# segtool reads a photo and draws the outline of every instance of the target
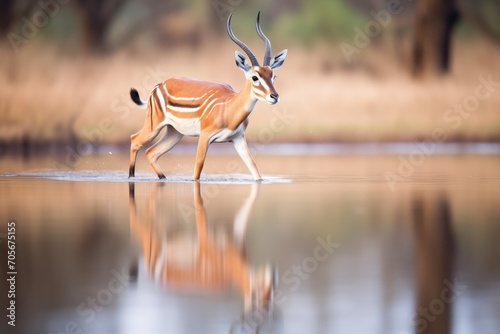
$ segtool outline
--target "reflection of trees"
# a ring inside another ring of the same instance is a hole
[[[430,197],[416,196],[413,203],[413,218],[416,240],[417,286],[416,291],[416,314],[414,318],[417,333],[428,333],[445,334],[451,332],[451,305],[450,301],[443,300],[443,291],[449,291],[449,282],[454,282],[453,268],[454,250],[450,212],[448,200],[444,195],[437,198],[429,194]],[[444,295],[449,296],[449,293]]]

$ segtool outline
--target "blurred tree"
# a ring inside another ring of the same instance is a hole
[[[140,2],[134,1],[128,1],[128,7],[123,10],[123,15],[121,19],[125,22],[121,26],[121,32],[114,36],[113,40],[108,42],[107,49],[115,49],[123,47],[132,42],[138,36],[146,31],[152,32],[160,46],[164,42],[169,43],[171,35],[177,35],[179,32],[174,30],[178,27],[171,27],[177,23],[172,21],[179,21],[180,14],[186,9],[187,5],[186,1],[176,0],[141,0]],[[114,20],[120,20],[118,17]]]
[[[281,37],[287,39],[287,38],[302,42],[306,45],[311,45],[317,42],[332,41],[347,37],[352,38],[354,27],[365,26],[367,17],[365,12],[353,10],[350,2],[343,0],[338,1],[326,0],[318,0],[313,2],[303,0],[296,9],[294,3],[289,4],[290,11],[282,14],[274,25],[276,33]]]
[[[193,5],[190,1],[172,0],[143,0],[139,2],[130,0],[105,0],[101,2],[94,0],[77,0],[82,19],[86,48],[92,52],[109,52],[125,46],[133,41],[135,37],[146,31],[150,31],[156,38],[155,43],[169,45],[179,43],[179,39],[190,45],[198,43],[199,30],[194,32],[190,24],[197,21]],[[119,25],[119,34],[112,29]]]
[[[415,34],[412,54],[412,74],[417,77],[430,74],[442,74],[448,72],[450,65],[450,52],[452,31],[459,18],[459,14],[455,0],[421,0],[416,3]]]
[[[0,0],[0,33],[4,35],[9,32],[13,25],[20,22],[21,18],[28,15],[31,11],[36,3],[36,1],[28,0]]]
[[[459,9],[464,19],[479,31],[479,32],[497,42],[500,42],[500,1],[496,0],[458,0]]]
[[[0,0],[0,9],[1,7],[0,16],[0,31],[2,35],[6,33],[10,27],[14,16],[13,13],[15,5],[15,1],[13,0]]]
[[[126,0],[77,0],[77,4],[80,10],[84,31],[86,48],[91,51],[101,52],[106,50],[106,39],[108,30],[120,10],[126,2]]]
[[[208,25],[218,36],[226,34],[225,24],[228,17],[231,12],[239,12],[238,16],[247,16],[255,19],[258,11],[261,10],[265,22],[267,20],[271,21],[278,18],[287,12],[298,11],[301,7],[308,4],[306,0],[275,0],[271,1],[263,0],[255,0],[251,2],[243,0],[191,0],[193,1],[202,3],[204,7],[204,15],[208,16]]]
[[[273,0],[275,1],[270,1],[269,4],[268,16],[274,19],[274,18],[278,17],[283,14],[281,13],[293,11],[300,10],[300,7],[304,4],[304,0]]]

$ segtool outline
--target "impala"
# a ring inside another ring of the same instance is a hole
[[[161,224],[156,211],[158,199],[158,191],[163,184],[158,184],[151,193],[148,202],[146,213],[139,215],[136,207],[135,188],[134,184],[130,183],[129,202],[130,224],[131,234],[135,236],[142,246],[144,263],[149,274],[157,282],[176,292],[192,293],[193,290],[201,293],[216,294],[237,288],[243,298],[244,314],[248,316],[251,312],[258,310],[266,312],[271,311],[277,276],[276,268],[269,264],[256,266],[249,263],[245,250],[245,243],[248,221],[259,192],[259,184],[252,184],[250,193],[234,218],[231,234],[222,224],[210,224],[207,220],[199,183],[193,184],[194,192],[194,204],[196,224],[196,234],[189,230],[173,230]]]
[[[260,28],[260,11],[256,23],[257,33],[266,45],[263,65],[260,66],[257,59],[249,47],[239,40],[232,31],[231,24],[232,12],[229,16],[227,23],[227,32],[232,41],[240,47],[248,57],[250,65],[244,55],[236,50],[235,55],[236,64],[245,74],[245,84],[242,90],[237,94],[229,85],[195,80],[188,78],[172,77],[154,87],[147,102],[141,100],[136,89],[131,89],[130,94],[133,101],[143,109],[147,108],[147,114],[143,128],[131,136],[129,177],[134,177],[137,153],[140,148],[154,139],[162,129],[166,128],[165,133],[156,143],[146,150],[146,157],[160,179],[166,178],[157,162],[160,157],[174,147],[184,135],[199,136],[193,180],[199,180],[209,145],[214,142],[232,142],[237,152],[250,171],[255,180],[262,180],[261,176],[253,159],[250,154],[245,136],[245,130],[248,124],[248,117],[259,99],[273,105],[279,101],[279,96],[274,87],[274,70],[282,65],[287,54],[286,49],[271,58],[271,44]]]

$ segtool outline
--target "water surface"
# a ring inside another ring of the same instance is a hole
[[[168,179],[159,183],[141,156],[138,163],[138,178],[129,183],[126,169],[128,157],[118,153],[83,157],[77,160],[48,157],[27,161],[0,159],[0,229],[3,237],[10,221],[16,221],[17,309],[16,328],[1,324],[10,333],[229,333],[488,333],[497,333],[500,326],[500,201],[500,156],[493,154],[455,154],[425,156],[414,165],[406,154],[350,154],[259,155],[256,159],[265,181],[257,185],[237,157],[230,154],[209,154],[201,183],[190,182],[194,158],[191,154],[172,154],[161,160]],[[7,270],[3,259],[1,267],[4,283]],[[4,238],[2,242],[2,260],[6,253]],[[2,304],[7,301],[2,287]]]

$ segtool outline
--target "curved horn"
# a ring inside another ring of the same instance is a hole
[[[271,57],[271,43],[269,39],[265,36],[261,29],[260,22],[260,10],[257,17],[256,26],[256,28],[259,35],[261,39],[265,42],[266,46],[266,47],[263,66],[268,66],[270,65]]]
[[[233,13],[230,13],[227,23],[227,32],[232,41],[236,44],[246,53],[249,58],[251,62],[252,66],[259,66],[257,58],[255,56],[251,50],[242,42],[237,38],[236,37],[232,31],[231,26],[231,20]]]

